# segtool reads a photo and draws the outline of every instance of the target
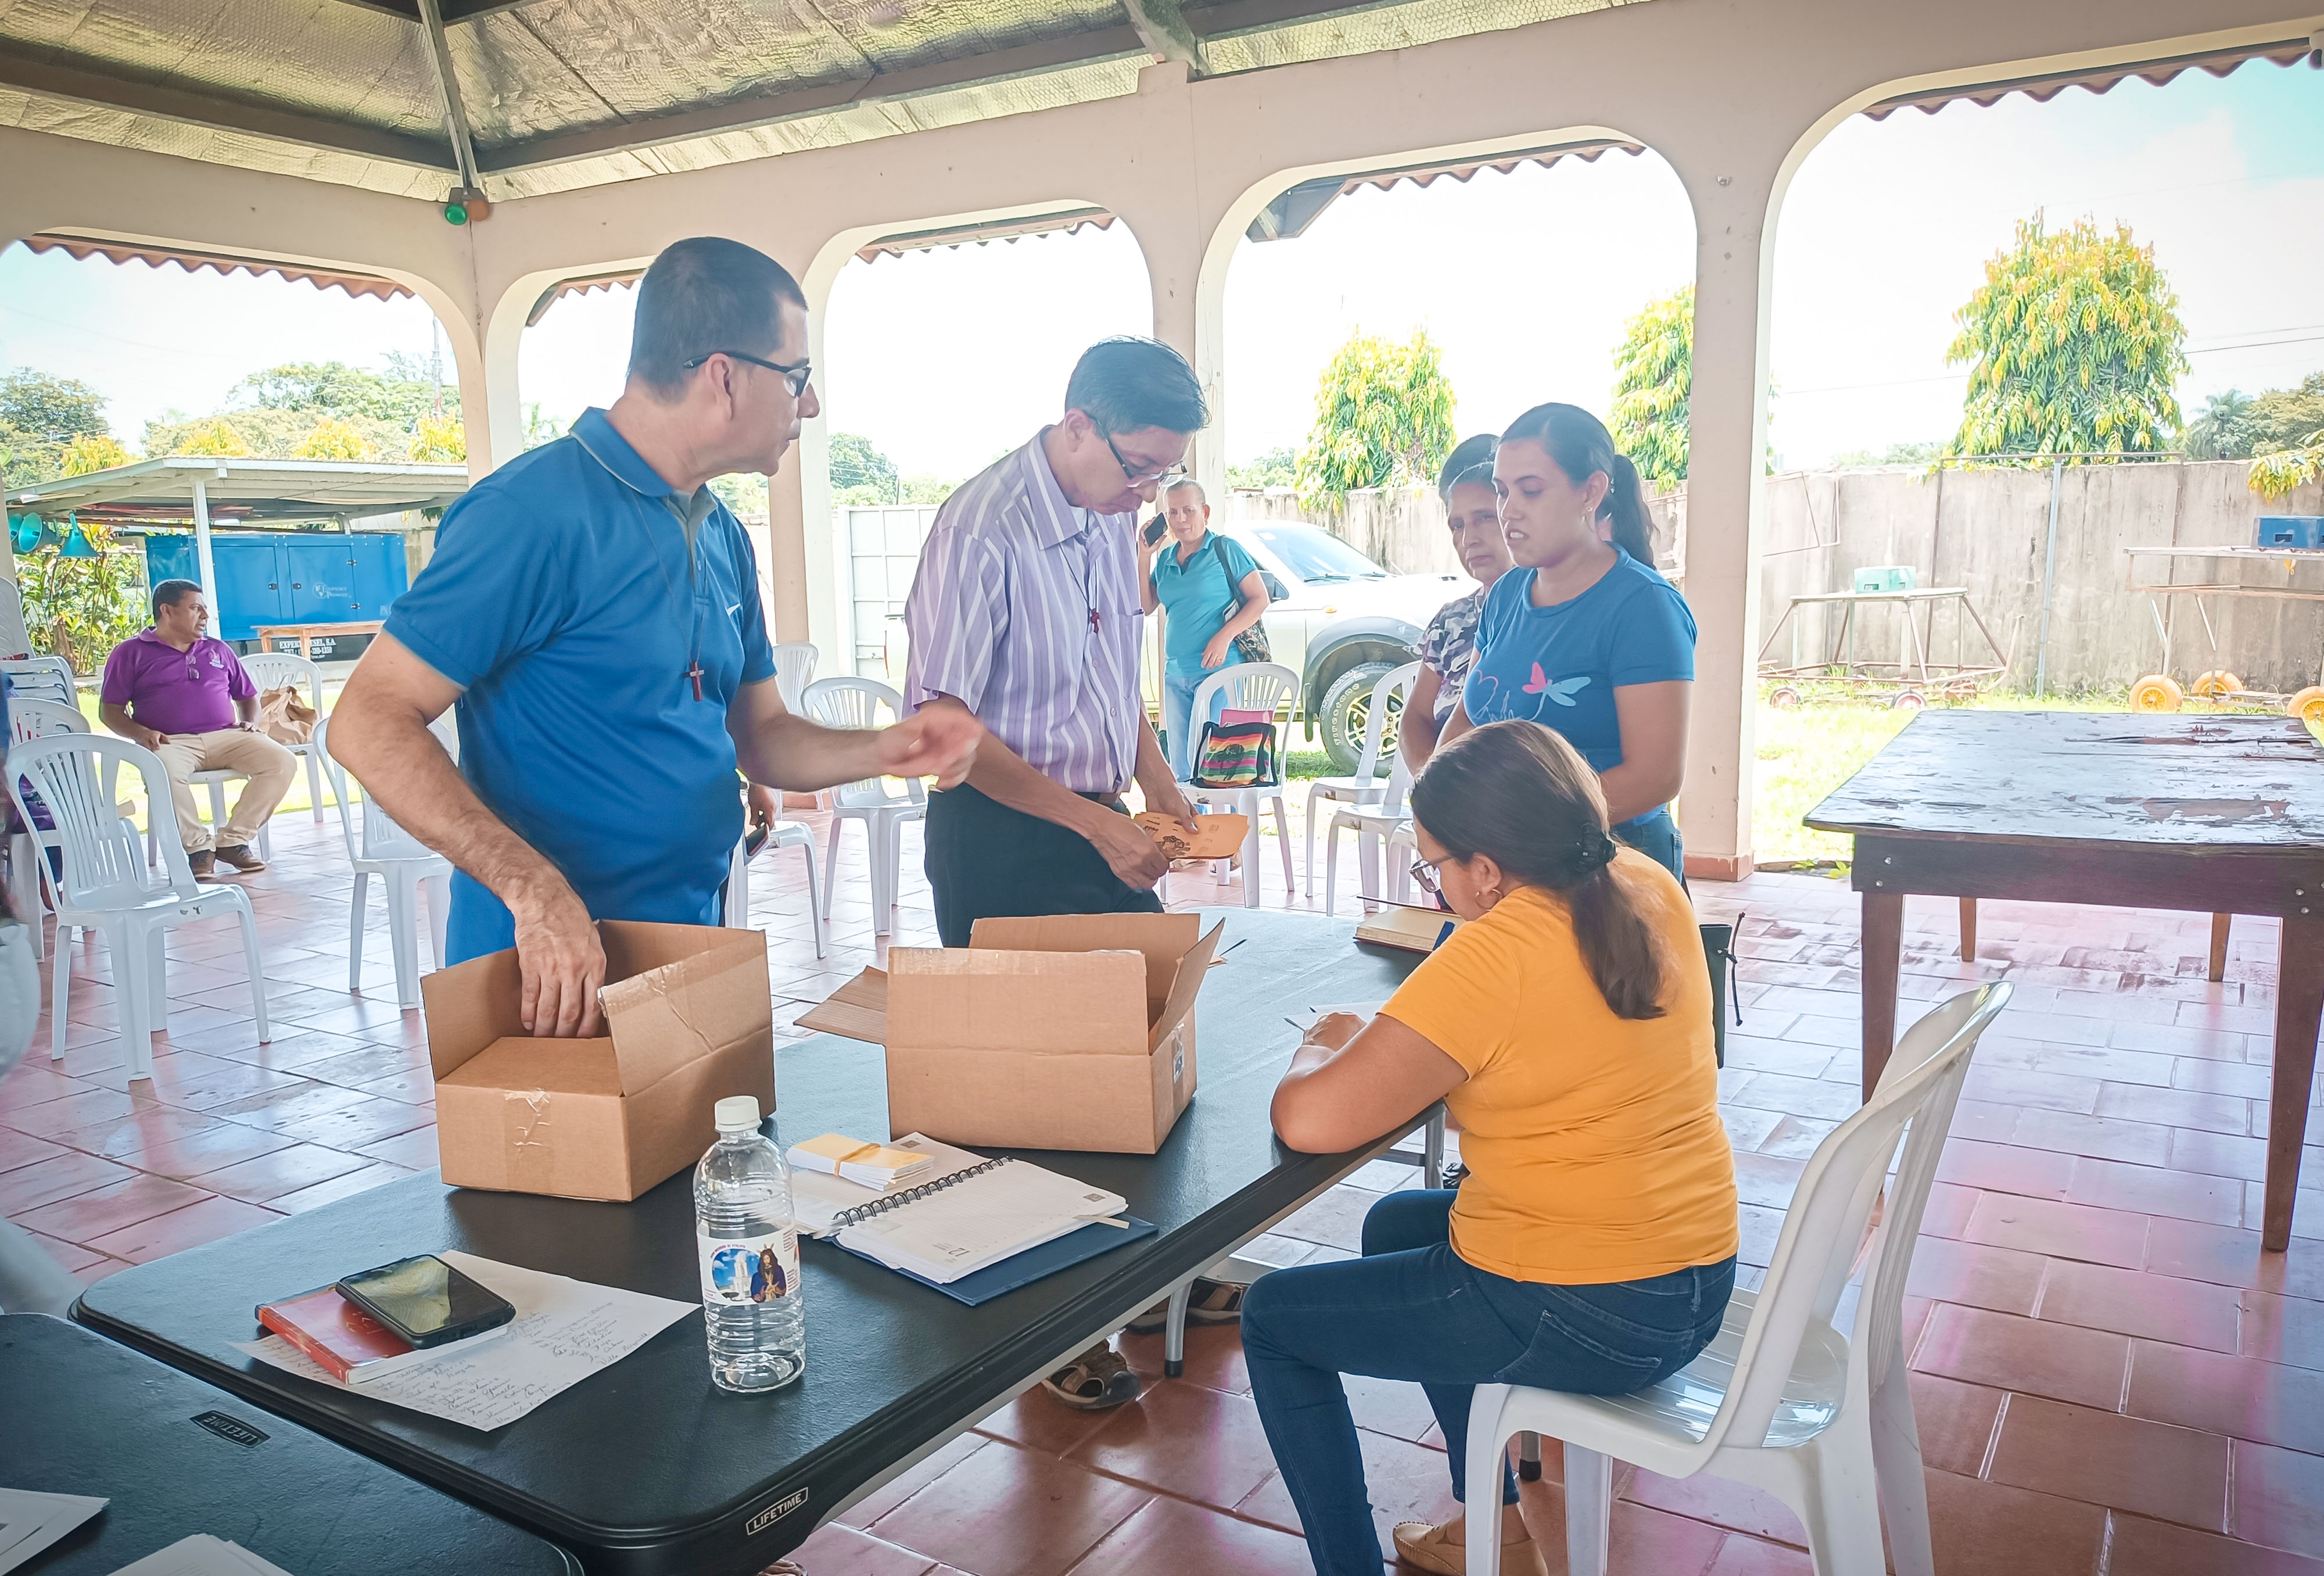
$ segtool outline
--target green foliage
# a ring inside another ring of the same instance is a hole
[[[2259,455],[2315,444],[2319,431],[2324,431],[2324,371],[2309,374],[2297,388],[2267,392],[2252,400],[2249,416],[2254,439],[2253,454]]]
[[[1259,491],[1273,487],[1290,487],[1296,482],[1296,458],[1290,447],[1280,447],[1265,452],[1247,465],[1226,466],[1230,489]]]
[[[900,482],[894,464],[866,438],[854,433],[833,433],[827,447],[829,484],[836,498],[847,503],[891,503],[899,501]]]
[[[2303,484],[2324,478],[2324,430],[2318,431],[2312,443],[2301,447],[2276,452],[2255,458],[2248,481],[2249,489],[2268,500],[2284,498]]]
[[[26,628],[34,650],[64,658],[79,673],[96,672],[114,647],[143,626],[142,553],[119,545],[103,521],[82,521],[82,528],[99,555],[93,558],[67,558],[55,546],[17,558],[17,582],[23,599]]]
[[[942,504],[960,484],[924,473],[901,478],[898,502],[908,504]]]
[[[1695,292],[1691,283],[1670,295],[1652,301],[1625,325],[1624,339],[1615,356],[1616,375],[1609,430],[1618,450],[1631,459],[1651,491],[1667,490],[1686,480],[1689,456],[1692,338]]]
[[[27,438],[63,444],[77,437],[106,435],[110,430],[102,412],[106,401],[88,383],[22,366],[0,375],[0,419]]]
[[[465,426],[456,412],[442,416],[424,415],[419,419],[410,447],[410,458],[416,463],[465,463],[467,457]]]
[[[208,418],[150,420],[145,433],[145,451],[149,456],[208,454],[263,457],[383,458],[400,462],[409,456],[416,434],[382,418],[359,414],[334,414],[309,409],[271,408],[232,410]],[[331,453],[310,451],[309,439],[325,422],[340,439]]]
[[[524,446],[527,450],[537,448],[565,436],[567,429],[544,414],[542,404],[537,401],[525,405]]]
[[[769,492],[765,478],[758,475],[730,474],[713,478],[709,484],[713,492],[739,517],[766,521],[770,515]]]
[[[1945,445],[1940,441],[1891,443],[1883,450],[1862,449],[1848,451],[1834,456],[1832,463],[1840,467],[1858,467],[1879,465],[1928,465],[1943,455]]]
[[[2188,369],[2175,293],[2154,263],[2152,248],[2136,245],[2126,226],[2105,235],[2088,218],[2052,234],[2039,214],[2017,226],[2015,244],[1987,263],[1985,281],[1956,316],[1961,331],[1948,351],[1948,361],[1971,364],[1962,424],[1950,452],[1960,456],[2156,452],[2166,448],[2181,426],[2174,379]]]
[[[272,410],[308,412],[310,424],[318,414],[344,419],[367,417],[412,433],[421,415],[434,415],[440,401],[445,410],[457,414],[457,387],[439,385],[425,378],[409,375],[410,364],[398,361],[388,375],[365,372],[339,362],[288,364],[249,373],[229,392],[225,406],[227,411]]]
[[[125,447],[108,435],[85,433],[74,438],[62,447],[59,458],[60,474],[64,476],[82,475],[132,464],[135,459]]]
[[[2252,398],[2232,389],[2209,397],[2200,416],[2183,429],[2178,446],[2193,460],[2246,459],[2253,454],[2255,437],[2251,417]]]
[[[364,461],[380,458],[380,448],[346,419],[324,414],[293,448],[293,457],[337,461]]]
[[[1453,425],[1454,393],[1443,371],[1440,349],[1422,328],[1406,344],[1396,345],[1378,336],[1357,334],[1342,346],[1319,382],[1314,424],[1296,462],[1296,485],[1304,502],[1338,513],[1353,490],[1434,482],[1436,471],[1458,440]]]

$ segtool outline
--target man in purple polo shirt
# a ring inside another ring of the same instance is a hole
[[[165,580],[152,590],[153,625],[115,648],[106,663],[101,688],[101,718],[110,730],[158,755],[171,781],[177,821],[194,875],[209,875],[220,861],[244,873],[266,868],[253,843],[296,776],[296,757],[256,729],[257,691],[230,646],[207,635],[209,612],[202,588],[189,580]],[[226,826],[214,829],[200,820],[189,781],[196,772],[217,770],[243,773],[247,780]]]

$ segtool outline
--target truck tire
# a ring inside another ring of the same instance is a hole
[[[1386,662],[1360,663],[1341,675],[1327,689],[1321,709],[1323,748],[1333,774],[1351,775],[1360,761],[1372,690],[1383,676],[1394,670],[1396,665]],[[1382,730],[1382,756],[1390,752],[1401,705],[1399,699]]]

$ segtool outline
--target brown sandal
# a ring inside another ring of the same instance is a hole
[[[1081,1410],[1106,1409],[1137,1400],[1142,1387],[1139,1377],[1111,1347],[1101,1344],[1089,1350],[1041,1380],[1042,1387],[1059,1403]]]

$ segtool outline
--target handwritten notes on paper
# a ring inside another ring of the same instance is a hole
[[[570,1279],[447,1250],[438,1256],[511,1303],[517,1312],[507,1338],[371,1380],[358,1388],[340,1382],[278,1335],[237,1346],[244,1354],[309,1379],[487,1432],[507,1425],[567,1388],[624,1358],[697,1305]]]

